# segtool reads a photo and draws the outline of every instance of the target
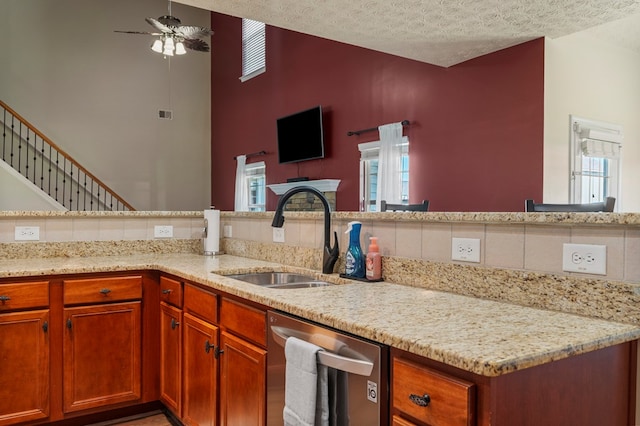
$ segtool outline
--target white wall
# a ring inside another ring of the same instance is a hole
[[[138,210],[200,210],[210,205],[210,53],[190,52],[185,55],[168,60],[150,50],[152,36],[120,34],[113,30],[154,31],[143,19],[167,14],[167,0],[1,0],[0,5],[0,97],[5,102]],[[210,12],[174,3],[171,10],[184,24],[210,27]],[[158,109],[173,109],[174,120],[158,120]]]
[[[65,211],[66,209],[32,183],[6,163],[0,160],[0,210],[5,211]]]
[[[607,44],[582,32],[553,40],[547,39],[545,45],[545,108],[544,149],[544,179],[543,202],[565,203],[569,201],[569,138],[570,132],[569,115],[623,125],[624,139],[622,151],[622,169],[620,197],[617,203],[618,211],[640,212],[640,192],[637,187],[640,177],[640,53]]]

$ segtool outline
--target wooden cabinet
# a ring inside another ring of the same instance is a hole
[[[635,420],[635,377],[637,353],[637,342],[628,342],[491,377],[480,375],[397,349],[391,347],[391,423],[396,426],[417,425],[423,426],[459,424],[484,426],[541,425],[574,425],[589,426],[638,424]],[[414,403],[423,401],[426,393],[431,401],[424,408]]]
[[[222,332],[220,344],[222,351],[220,366],[220,424],[225,425],[264,425],[266,417],[266,357],[267,351],[227,332]]]
[[[183,375],[184,394],[183,403],[183,422],[188,425],[217,425],[218,370],[219,346],[218,337],[218,327],[209,322],[196,317],[191,314],[184,313],[184,352]]]
[[[238,301],[223,297],[220,306],[220,324],[224,331],[221,334],[221,346],[222,352],[220,368],[220,425],[263,425],[266,420],[266,359],[267,355],[266,346],[266,314],[264,310],[252,307]]]
[[[183,367],[183,422],[188,425],[217,425],[217,418],[219,340],[218,317],[218,296],[188,284],[185,284],[184,290]]]
[[[65,280],[63,284],[64,290],[63,385],[63,412],[68,413],[125,402],[139,400],[141,396],[141,312],[142,280],[140,276],[134,277],[102,278],[75,280]],[[77,303],[81,306],[69,306]]]
[[[393,376],[392,383],[393,406],[396,411],[393,418],[393,424],[398,425],[413,424],[435,426],[470,426],[475,424],[475,384],[440,372],[431,368],[399,358],[393,358],[392,367]],[[415,423],[408,422],[406,418],[412,419]]]
[[[166,277],[160,277],[161,300],[160,307],[160,400],[179,418],[182,414],[182,359],[183,351],[182,289],[182,283]]]
[[[8,425],[48,418],[50,410],[50,376],[49,297],[49,282],[35,282],[15,284],[0,284],[0,366],[2,370],[0,374],[0,425]]]

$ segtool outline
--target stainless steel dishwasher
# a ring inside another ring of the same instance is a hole
[[[388,347],[317,324],[282,313],[269,311],[268,318],[267,389],[267,426],[283,425],[283,412],[285,401],[285,371],[286,363],[284,347],[287,338],[292,336],[307,341],[323,348],[317,355],[319,363],[337,370],[337,374],[343,374],[343,385],[338,393],[338,397],[343,405],[341,411],[346,411],[346,415],[338,416],[337,425],[367,426],[388,424]]]

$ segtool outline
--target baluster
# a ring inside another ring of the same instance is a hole
[[[63,166],[62,185],[62,202],[63,206],[65,205],[66,185],[66,178],[67,174],[66,173],[66,159],[67,158],[63,157]]]
[[[15,124],[14,122],[15,118],[12,114],[11,119],[11,139],[10,160],[10,164],[13,168],[14,150],[15,128]]]
[[[44,192],[44,175],[45,155],[45,146],[44,139],[40,138],[41,142],[41,153],[40,151],[41,159],[40,182],[40,187]]]

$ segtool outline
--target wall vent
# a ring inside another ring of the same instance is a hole
[[[158,118],[161,119],[167,119],[171,120],[172,118],[172,111],[170,110],[159,110],[158,113]]]

